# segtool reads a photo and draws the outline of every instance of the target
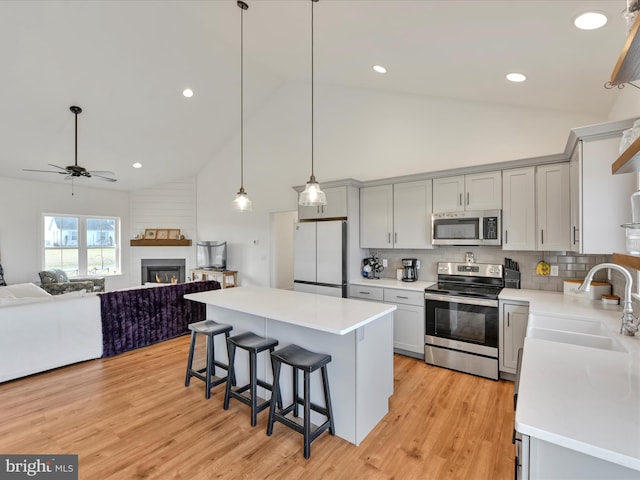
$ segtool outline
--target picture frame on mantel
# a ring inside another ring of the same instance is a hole
[[[157,237],[156,238],[157,229],[145,229],[144,238],[145,239],[151,240],[155,240]]]
[[[167,240],[169,237],[169,230],[167,229],[157,229],[156,232],[156,237],[154,237],[158,240]]]
[[[168,232],[168,238],[172,240],[179,240],[181,237],[181,230],[179,229],[169,229]]]

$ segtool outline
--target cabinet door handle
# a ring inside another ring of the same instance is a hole
[[[544,242],[544,231],[542,228],[541,233],[541,243],[543,246]]]
[[[408,299],[408,297],[404,296],[396,296],[396,298],[403,299],[409,300]]]
[[[459,205],[461,206],[463,205],[462,200],[462,193],[460,193],[459,196]]]
[[[508,312],[507,315],[507,326],[510,327],[510,312]]]
[[[397,232],[395,232],[394,235],[394,243],[397,243]]]
[[[388,236],[388,243],[391,244],[391,234],[389,231]]]
[[[467,206],[469,205],[470,201],[470,195],[468,191],[467,193]]]
[[[508,244],[508,230],[505,230],[505,244]]]
[[[361,294],[368,295],[370,294],[370,292],[360,291],[359,293]]]

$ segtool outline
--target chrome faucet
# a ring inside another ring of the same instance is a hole
[[[591,282],[595,273],[602,269],[613,269],[622,273],[625,279],[625,294],[621,329],[620,333],[625,335],[632,336],[638,331],[638,326],[636,323],[636,319],[633,314],[631,291],[633,280],[631,275],[628,270],[614,263],[602,263],[591,268],[587,274],[583,282],[576,291],[580,293],[586,292],[590,290]]]

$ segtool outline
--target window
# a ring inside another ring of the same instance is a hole
[[[84,275],[116,275],[121,273],[120,266],[120,218],[85,216],[48,215],[43,215],[43,269],[60,269],[66,272],[69,277]]]

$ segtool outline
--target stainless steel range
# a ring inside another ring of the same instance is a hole
[[[425,315],[426,319],[425,358],[426,363],[498,380],[498,321],[499,317],[498,296],[504,285],[502,265],[471,263],[439,262],[438,267],[438,283],[425,290]]]

